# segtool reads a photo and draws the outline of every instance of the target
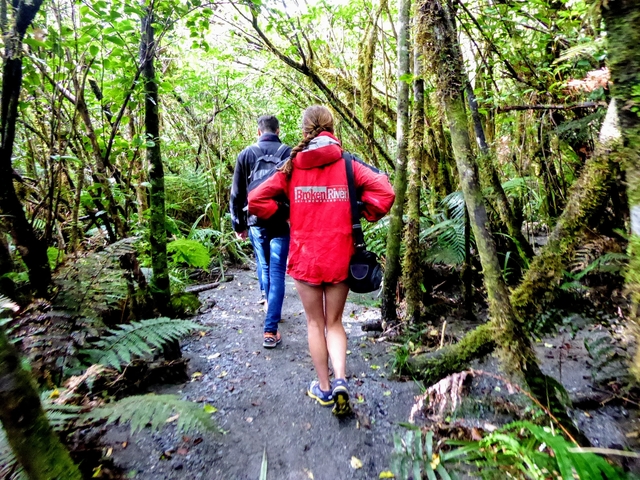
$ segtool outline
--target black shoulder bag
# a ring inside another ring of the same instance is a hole
[[[353,239],[355,248],[355,252],[350,260],[349,269],[349,275],[347,281],[350,290],[356,293],[368,293],[379,289],[382,281],[382,270],[375,253],[367,250],[360,221],[360,213],[358,208],[352,160],[352,155],[344,151],[343,156],[345,163],[351,208]]]

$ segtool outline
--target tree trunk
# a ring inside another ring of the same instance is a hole
[[[488,228],[489,223],[478,177],[477,165],[472,155],[468,126],[462,92],[464,85],[462,55],[448,6],[439,0],[425,0],[420,6],[420,39],[425,59],[434,75],[438,95],[444,105],[451,134],[452,143],[462,189],[483,270],[483,276],[488,299],[491,322],[494,327],[494,337],[501,351],[501,356],[509,373],[523,377],[530,391],[542,404],[546,405],[571,433],[579,434],[553,388],[548,388],[554,383],[541,373],[532,347],[515,315],[510,302],[507,287],[503,278],[494,240]]]
[[[400,249],[402,238],[404,202],[407,185],[406,162],[407,158],[409,117],[408,105],[409,95],[409,86],[405,79],[410,70],[409,33],[409,20],[410,0],[401,0],[399,6],[398,57],[397,102],[397,149],[395,171],[394,189],[396,196],[391,212],[390,224],[387,239],[387,250],[381,306],[382,318],[385,322],[397,322],[396,299],[396,292],[401,271]]]
[[[631,295],[632,307],[632,317],[637,323],[640,318],[639,306],[640,300],[640,96],[637,89],[640,84],[640,30],[640,4],[635,0],[611,0],[602,4],[602,12],[607,31],[608,53],[608,60],[612,83],[612,94],[621,107],[619,111],[619,124],[622,143],[620,150],[620,159],[626,173],[627,193],[631,218],[631,228],[628,251],[629,255],[629,263],[626,279],[627,288]],[[638,348],[632,370],[635,378],[640,381],[640,350]]]
[[[0,132],[1,136],[0,153],[0,214],[6,216],[10,231],[19,252],[28,269],[30,284],[38,296],[45,297],[51,276],[45,244],[37,238],[26,216],[13,184],[13,175],[12,158],[20,92],[22,84],[22,40],[27,29],[41,6],[42,0],[33,0],[32,3],[20,2],[15,13],[15,22],[13,30],[6,40],[2,86],[2,95],[0,109]]]
[[[421,59],[417,48],[414,53],[414,73],[416,78],[413,85],[414,101],[411,119],[411,127],[408,164],[408,183],[407,200],[408,220],[405,231],[405,253],[403,265],[403,271],[406,296],[406,320],[415,323],[419,322],[421,315],[422,289],[429,286],[423,285],[422,258],[419,241],[420,225],[421,170],[424,154],[424,82],[422,75]],[[425,292],[428,296],[431,292]]]
[[[165,203],[164,174],[160,146],[158,100],[158,88],[156,83],[154,66],[155,46],[153,23],[153,11],[149,10],[147,16],[142,19],[142,32],[140,56],[145,95],[145,119],[147,160],[149,167],[149,178],[151,194],[150,239],[153,275],[151,281],[151,293],[160,312],[166,312],[169,304],[170,296],[170,285],[168,271],[166,242],[167,243]]]
[[[378,19],[384,7],[386,0],[380,0],[380,4],[374,15],[372,22],[366,26],[368,30],[365,35],[365,40],[362,44],[359,56],[358,81],[360,89],[360,100],[362,112],[362,122],[367,131],[365,138],[373,163],[377,164],[376,150],[373,141],[374,137],[375,115],[372,87],[373,83],[373,72],[375,52],[377,41],[377,33],[378,29],[377,25]]]
[[[487,143],[475,95],[469,81],[465,77],[466,83],[466,89],[467,97],[471,112],[476,140],[480,149],[481,157],[480,163],[485,167],[480,169],[485,173],[485,183],[492,188],[495,199],[495,206],[501,221],[507,229],[509,235],[513,241],[524,264],[527,266],[534,255],[533,249],[522,233],[520,227],[515,220],[513,212],[501,183],[493,161],[489,147]]]
[[[52,429],[42,408],[37,390],[29,372],[24,370],[16,349],[6,336],[4,327],[0,326],[0,419],[7,435],[7,439],[16,457],[31,480],[81,480],[80,473],[72,461],[68,452]]]
[[[609,197],[616,158],[617,128],[616,101],[611,100],[606,117],[601,128],[599,141],[597,142],[593,156],[587,160],[579,178],[571,188],[566,206],[559,218],[544,248],[533,260],[522,281],[512,294],[511,298],[513,307],[517,310],[521,317],[526,320],[533,317],[552,297],[554,291],[559,285],[572,257],[573,253],[585,230],[593,223],[606,204]]]

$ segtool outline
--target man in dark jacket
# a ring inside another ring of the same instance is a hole
[[[289,246],[289,227],[286,212],[267,221],[258,220],[255,216],[247,216],[247,202],[249,186],[253,185],[251,177],[255,175],[256,163],[261,159],[288,159],[292,147],[282,144],[279,138],[279,121],[274,115],[263,115],[258,120],[258,142],[246,148],[239,154],[236,162],[231,193],[230,204],[233,228],[240,239],[250,238],[256,258],[260,288],[266,298],[267,310],[264,326],[263,347],[274,348],[281,342],[281,336],[278,330],[285,290],[284,280]]]

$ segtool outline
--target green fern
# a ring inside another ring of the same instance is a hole
[[[7,480],[28,480],[27,476],[15,457],[6,437],[4,429],[0,428],[0,478]]]
[[[167,252],[173,254],[173,260],[177,263],[185,263],[190,267],[208,268],[210,261],[210,255],[206,248],[199,242],[195,240],[183,239],[177,239],[167,244]]]
[[[419,479],[426,478],[430,480],[457,478],[454,470],[461,471],[474,478],[510,478],[540,480],[547,480],[554,471],[553,478],[589,480],[593,479],[614,480],[623,480],[628,477],[619,469],[612,466],[604,459],[592,453],[585,453],[577,451],[574,444],[547,427],[542,427],[526,421],[510,423],[478,441],[445,441],[446,448],[437,451],[433,443],[433,433],[429,431],[424,433],[414,426],[409,426],[410,430],[402,437],[396,434],[394,438],[394,450],[392,454],[391,469],[398,480]]]
[[[196,330],[201,330],[206,327],[191,321],[172,319],[163,317],[161,318],[144,320],[121,325],[114,329],[108,329],[109,335],[92,344],[95,348],[82,351],[89,356],[90,363],[96,363],[120,369],[122,365],[129,364],[134,357],[142,357],[152,353],[154,348],[161,348],[168,343],[181,338]]]
[[[429,227],[421,227],[420,242],[429,244],[426,257],[427,261],[435,263],[441,263],[449,265],[459,265],[465,260],[465,205],[462,193],[458,191],[450,194],[439,203],[442,213],[437,216],[437,221]]]
[[[454,473],[447,470],[444,465],[457,456],[450,452],[444,453],[436,453],[433,444],[433,432],[428,430],[425,434],[419,428],[415,427],[406,432],[404,437],[394,434],[394,448],[391,461],[391,470],[398,480],[421,479],[425,477],[430,480],[449,480],[457,477]]]
[[[93,410],[84,415],[84,419],[93,422],[100,420],[106,420],[107,424],[129,424],[133,434],[148,426],[154,432],[166,425],[175,421],[177,430],[182,433],[210,431],[220,431],[211,418],[212,408],[207,405],[203,407],[195,403],[182,400],[173,395],[160,395],[150,394],[129,397]]]

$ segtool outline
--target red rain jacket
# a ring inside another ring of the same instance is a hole
[[[323,132],[313,139],[304,151],[298,153],[292,162],[294,167],[290,178],[279,171],[250,194],[248,199],[249,213],[266,220],[278,211],[277,198],[286,195],[290,203],[290,219],[291,231],[289,257],[287,273],[295,279],[316,285],[327,283],[335,284],[347,280],[349,260],[354,251],[351,221],[351,211],[345,166],[340,144],[334,136],[327,132]],[[354,161],[353,166],[356,191],[364,205],[364,217],[370,221],[377,221],[388,213],[395,199],[395,195],[386,175],[378,173]]]

